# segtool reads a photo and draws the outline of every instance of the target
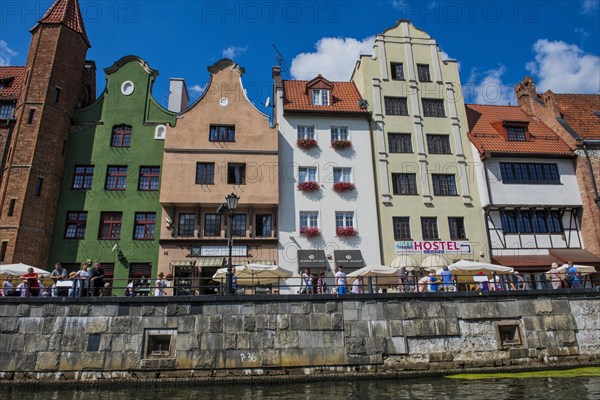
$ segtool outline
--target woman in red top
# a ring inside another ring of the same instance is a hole
[[[28,269],[28,273],[21,276],[22,277],[20,278],[27,279],[29,287],[29,295],[32,296],[39,296],[39,287],[38,276],[36,272],[35,274],[33,267],[29,267]]]

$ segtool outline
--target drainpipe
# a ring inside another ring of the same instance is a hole
[[[489,205],[485,207],[484,214],[485,223],[486,231],[486,236],[488,243],[488,249],[490,257],[490,264],[492,261],[492,248],[491,237],[489,227],[489,219],[488,219],[491,209],[493,205],[493,200],[489,182],[489,174],[487,168],[485,164],[485,159],[488,158],[484,155],[481,159],[483,163],[484,172],[485,176],[486,186],[487,196],[488,194]]]
[[[600,145],[600,140],[583,140],[582,145],[587,162],[591,177],[591,179],[595,195],[595,203],[600,209],[600,196],[595,178],[593,169],[589,154],[587,148],[586,144]]]

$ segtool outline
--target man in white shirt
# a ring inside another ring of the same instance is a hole
[[[362,277],[356,277],[356,278],[353,282],[352,288],[351,291],[354,294],[358,294],[362,293]]]
[[[346,294],[347,290],[346,286],[347,284],[346,275],[343,271],[343,266],[339,266],[337,271],[335,275],[337,284],[337,293],[340,294]]]
[[[158,274],[158,278],[155,283],[155,291],[154,296],[159,297],[165,296],[165,291],[164,289],[166,285],[164,279],[164,274],[165,273],[161,272]]]

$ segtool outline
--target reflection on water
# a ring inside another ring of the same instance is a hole
[[[222,400],[288,399],[325,400],[356,399],[430,399],[443,400],[448,399],[473,400],[492,399],[496,400],[555,399],[600,399],[600,377],[587,378],[554,378],[479,380],[474,381],[434,378],[425,378],[421,380],[355,380],[327,382],[263,384],[200,384],[185,386],[142,387],[134,386],[115,389],[97,388],[81,389],[49,389],[45,390],[11,389],[1,396],[3,400],[119,400],[144,399],[195,400],[199,399]]]

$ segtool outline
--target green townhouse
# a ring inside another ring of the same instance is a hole
[[[135,56],[126,56],[105,70],[107,82],[105,90],[95,102],[87,107],[77,110],[65,149],[67,153],[50,258],[50,263],[60,262],[70,271],[77,270],[80,263],[88,260],[101,263],[108,278],[115,278],[114,287],[123,287],[128,279],[155,276],[157,269],[161,208],[159,202],[159,194],[164,142],[168,125],[175,126],[176,114],[160,106],[152,96],[152,88],[158,72],[149,68],[146,62]]]
[[[414,267],[437,268],[459,259],[482,261],[490,260],[478,192],[472,170],[473,162],[467,132],[468,127],[457,62],[444,60],[435,40],[426,33],[414,27],[410,21],[402,20],[376,37],[373,54],[360,57],[353,72],[352,79],[367,102],[372,116],[372,133],[377,199],[380,227],[382,259],[385,265]]]

